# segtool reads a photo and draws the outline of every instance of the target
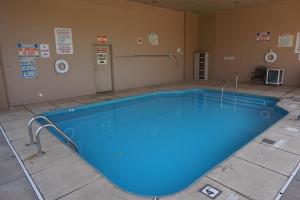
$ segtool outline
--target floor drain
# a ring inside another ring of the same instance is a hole
[[[276,143],[276,141],[270,139],[264,138],[261,140],[261,142],[272,145]]]
[[[221,194],[221,191],[215,188],[208,184],[206,185],[201,189],[198,191],[200,192],[212,199],[214,199],[219,195]]]

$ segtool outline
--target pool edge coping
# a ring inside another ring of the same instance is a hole
[[[227,158],[219,163],[218,165],[224,162],[232,157],[233,157],[234,153],[232,154]],[[199,182],[199,180],[203,178],[203,177],[208,174],[210,172],[208,172],[204,174],[205,175],[201,177],[195,181],[196,182],[194,183]],[[242,148],[246,146],[250,143],[252,143],[255,138],[254,138],[246,144],[241,147]],[[274,126],[274,125],[278,123],[282,120],[284,119],[284,117],[278,121],[270,127],[270,128]],[[271,98],[275,98],[279,100],[276,104],[277,104],[283,99],[281,99],[277,97],[273,97]],[[267,129],[265,130],[258,135],[258,136],[261,135],[267,131],[269,129]],[[191,187],[186,187],[188,188],[184,188],[186,189],[179,192],[178,193],[181,193],[190,188]],[[279,105],[276,105],[279,107],[285,110],[285,108]],[[250,93],[244,92],[241,93],[249,94]],[[285,116],[289,116],[287,115],[290,114],[290,112],[287,112],[289,113]],[[87,163],[90,167],[90,164],[86,162],[86,165]],[[128,194],[133,195],[135,194],[128,193]],[[172,195],[171,196],[178,194],[177,193]],[[260,96],[265,96],[263,95],[257,95]],[[271,96],[267,96],[265,97],[269,97]],[[60,144],[64,145],[63,143]],[[213,170],[216,166],[212,169]],[[123,190],[120,191],[124,192]],[[203,86],[204,88],[206,87],[204,86]],[[252,95],[251,92],[250,95]],[[125,192],[127,193],[126,190]],[[31,176],[30,174],[29,176]],[[147,198],[149,198],[148,196]]]

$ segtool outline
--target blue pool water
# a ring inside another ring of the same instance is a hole
[[[211,169],[284,116],[288,113],[275,105],[277,100],[273,98],[238,94],[235,99],[234,93],[224,93],[221,105],[220,91],[196,89],[182,91],[153,93],[100,103],[82,106],[71,109],[61,110],[44,114],[77,143],[79,155],[102,173],[109,180],[120,188],[131,193],[144,196],[164,196],[179,192],[190,185]]]

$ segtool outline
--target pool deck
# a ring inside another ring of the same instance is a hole
[[[211,199],[199,192],[202,187],[208,184],[222,191],[216,200],[273,200],[278,194],[291,176],[295,176],[281,199],[288,200],[300,200],[300,173],[294,174],[300,160],[300,123],[297,119],[300,112],[300,88],[292,87],[239,84],[239,92],[276,97],[280,99],[277,105],[287,110],[289,114],[264,132],[226,160],[218,165],[189,188],[172,196],[159,198],[163,200],[208,200]],[[0,124],[3,128],[10,142],[23,162],[31,177],[44,199],[51,200],[57,199],[66,200],[99,200],[135,200],[150,199],[131,195],[120,190],[110,183],[92,167],[80,158],[77,154],[46,131],[41,136],[42,146],[46,154],[42,156],[36,156],[37,149],[35,145],[25,146],[28,140],[27,122],[34,116],[43,112],[118,98],[150,92],[194,88],[214,88],[219,89],[225,83],[221,81],[194,81],[158,85],[113,92],[108,92],[71,98],[12,107],[10,109],[0,110]],[[3,140],[0,130],[0,174],[1,180],[7,178],[6,182],[0,183],[0,199],[18,199],[15,194],[15,187],[23,188],[22,195],[18,193],[19,199],[36,198],[29,187],[29,182],[24,178],[24,174],[19,173],[20,168]],[[263,137],[275,141],[273,145],[262,142]],[[7,175],[20,174],[10,179]],[[23,180],[18,184],[16,180]],[[232,91],[235,88],[227,88]]]

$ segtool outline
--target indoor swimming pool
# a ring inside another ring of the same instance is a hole
[[[278,100],[274,98],[228,92],[221,95],[219,90],[197,89],[158,92],[108,101],[45,113],[43,115],[49,119],[76,143],[79,155],[94,167],[111,182],[122,190],[141,196],[153,197],[170,195],[178,192],[188,187],[218,164],[286,115],[288,112],[276,106]],[[55,135],[65,142],[61,137],[52,130]]]

